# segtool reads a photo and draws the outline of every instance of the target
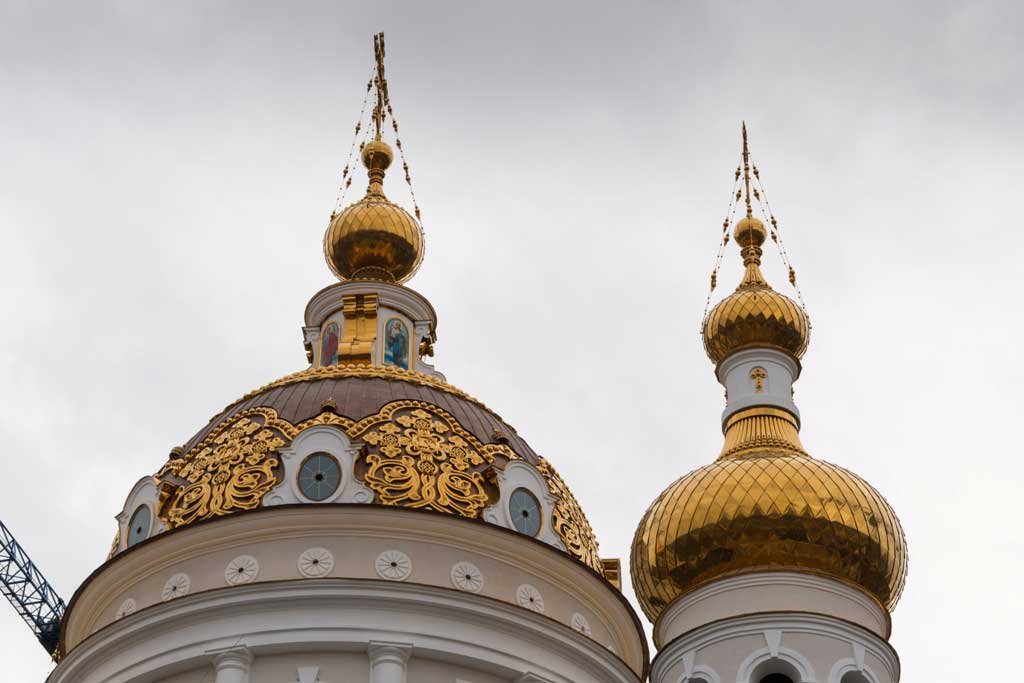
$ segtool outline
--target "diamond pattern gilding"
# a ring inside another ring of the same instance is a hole
[[[718,303],[707,317],[704,327],[704,342],[707,355],[717,363],[738,349],[754,346],[771,346],[783,349],[798,358],[803,356],[809,342],[809,327],[806,315],[795,302],[768,287],[750,287],[739,289]]]
[[[789,455],[724,459],[699,469],[678,480],[654,502],[636,532],[631,571],[644,612],[654,620],[670,602],[708,580],[730,573],[786,567],[817,571],[860,586],[889,608],[896,604],[905,581],[907,561],[905,538],[891,507],[868,483],[843,468],[809,457]]]

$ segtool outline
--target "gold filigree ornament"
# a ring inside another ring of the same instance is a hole
[[[494,463],[493,449],[485,447],[461,427],[453,418],[434,406],[414,401],[399,401],[385,407],[380,413],[357,424],[351,433],[374,448],[365,458],[368,467],[363,482],[378,494],[381,504],[416,508],[426,508],[473,518],[478,517],[493,496],[489,494],[489,485],[482,470]]]
[[[552,514],[554,530],[563,541],[569,553],[600,573],[603,573],[602,562],[598,555],[598,544],[594,533],[586,517],[574,496],[560,476],[546,459],[541,458],[538,469],[547,481],[550,493],[558,499]]]
[[[243,412],[226,421],[183,458],[170,460],[157,475],[162,483],[175,479],[185,481],[168,495],[160,515],[171,529],[201,520],[259,507],[265,494],[280,482],[280,474],[275,471],[280,461],[272,455],[295,436],[295,428],[288,422],[278,418],[274,410],[267,408],[255,408]]]

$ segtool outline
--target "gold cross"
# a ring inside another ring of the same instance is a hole
[[[374,50],[376,65],[376,74],[374,78],[377,94],[376,102],[373,113],[373,117],[376,129],[376,135],[375,139],[381,140],[381,129],[385,114],[385,104],[387,88],[384,67],[385,47],[384,36],[383,32],[374,35]]]
[[[750,377],[755,383],[755,393],[762,393],[764,389],[764,381],[767,377],[766,371],[760,367],[755,367],[751,372]]]

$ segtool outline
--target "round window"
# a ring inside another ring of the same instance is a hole
[[[329,497],[338,489],[341,481],[341,471],[339,462],[331,455],[321,452],[312,454],[305,459],[300,467],[298,475],[298,482],[300,490],[305,497],[314,501],[322,501]]]
[[[144,540],[150,536],[152,516],[149,506],[145,505],[140,505],[133,514],[130,521],[128,530],[126,543],[127,547],[131,547]]]
[[[535,536],[540,532],[542,523],[542,514],[540,505],[536,497],[528,490],[524,488],[518,488],[511,495],[509,501],[509,510],[514,526],[519,532],[531,536]]]

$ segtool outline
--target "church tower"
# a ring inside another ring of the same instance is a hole
[[[377,35],[375,72],[365,89],[372,109],[370,125],[357,124],[353,146],[367,171],[366,196],[332,215],[322,244],[328,266],[340,280],[315,293],[305,308],[303,335],[308,367],[259,387],[231,403],[133,486],[122,507],[109,558],[77,589],[62,623],[57,665],[48,683],[555,683],[637,683],[648,676],[648,652],[642,625],[619,589],[618,560],[601,560],[593,530],[565,481],[493,409],[452,385],[428,363],[436,338],[436,314],[428,299],[405,285],[424,261],[424,238],[417,207],[411,214],[385,196],[385,176],[398,151],[407,182],[410,178],[384,72],[384,36]],[[345,166],[342,190],[353,182]]]
[[[631,560],[633,586],[644,611],[653,624],[658,653],[652,664],[651,683],[896,683],[900,676],[899,657],[889,644],[890,614],[904,586],[907,564],[906,542],[895,512],[872,486],[848,470],[810,456],[799,439],[801,418],[792,396],[809,340],[810,324],[802,306],[771,288],[759,269],[765,239],[779,240],[775,215],[768,214],[770,229],[753,214],[751,196],[762,205],[759,171],[751,163],[744,124],[742,161],[736,172],[735,201],[744,198],[746,213],[734,226],[728,217],[723,226],[722,249],[729,243],[729,227],[746,268],[739,286],[712,309],[703,322],[704,347],[727,394],[721,420],[725,443],[715,461],[676,480],[650,505],[635,534]]]

